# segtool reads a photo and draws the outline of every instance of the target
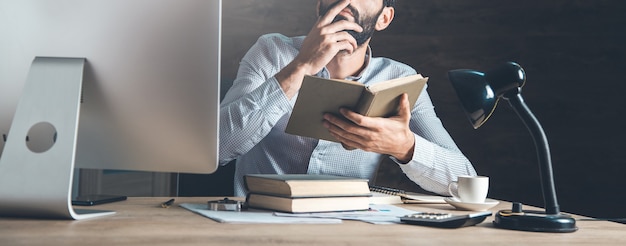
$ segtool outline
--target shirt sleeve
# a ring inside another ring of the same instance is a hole
[[[235,81],[222,100],[220,110],[220,163],[223,165],[243,154],[245,154],[267,135],[278,121],[291,110],[291,103],[285,95],[274,76],[289,58],[277,57],[279,53],[290,54],[283,49],[294,49],[288,46],[280,36],[272,35],[266,35],[259,38],[256,44],[251,47],[242,60]]]
[[[475,176],[476,172],[470,162],[460,150],[455,143],[437,116],[430,98],[425,87],[412,111],[412,117],[410,123],[410,128],[414,132],[415,142],[415,146],[412,159],[407,163],[401,163],[396,159],[391,157],[400,167],[407,177],[424,189],[435,193],[448,195],[448,191],[447,187],[450,182],[455,180],[458,175],[468,175]]]

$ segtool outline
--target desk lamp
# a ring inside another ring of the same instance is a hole
[[[560,213],[554,185],[550,153],[546,136],[539,122],[527,106],[521,95],[521,89],[527,79],[524,70],[517,64],[512,61],[487,72],[482,72],[466,69],[450,70],[448,76],[474,129],[479,128],[492,114],[500,98],[506,100],[524,123],[530,132],[535,143],[538,156],[539,171],[545,207],[545,211],[539,211],[523,210],[521,203],[514,202],[511,210],[501,210],[497,213],[493,223],[497,227],[506,229],[541,232],[573,232],[577,230],[574,219],[569,216]]]

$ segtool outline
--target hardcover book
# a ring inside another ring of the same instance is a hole
[[[369,86],[353,81],[328,79],[310,76],[305,76],[304,80],[285,131],[290,134],[327,140],[337,142],[322,124],[323,113],[331,113],[340,116],[339,109],[345,107],[365,116],[376,117],[388,117],[396,114],[400,96],[404,93],[408,94],[411,107],[415,104],[428,79],[419,74],[377,83]]]
[[[283,197],[259,194],[249,193],[246,200],[249,207],[294,213],[327,212],[340,211],[369,210],[370,197],[366,196],[322,197],[295,198]]]
[[[249,174],[244,176],[245,185],[250,193],[264,194],[271,195],[294,198],[303,197],[358,196],[369,196],[371,195],[367,179],[363,179],[347,177],[328,175],[300,174]]]

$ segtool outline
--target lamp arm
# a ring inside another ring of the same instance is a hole
[[[535,143],[538,156],[540,176],[543,195],[546,212],[549,215],[555,215],[560,213],[555,188],[551,160],[551,156],[547,139],[542,127],[537,119],[525,103],[520,92],[521,89],[516,90],[518,91],[507,93],[504,97],[508,102],[524,123],[530,132]]]

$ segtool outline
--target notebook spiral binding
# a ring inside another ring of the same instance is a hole
[[[403,199],[409,199],[405,191],[400,189],[392,188],[380,186],[373,185],[371,186],[370,187],[370,191],[375,192],[377,192],[390,195],[399,196]]]

